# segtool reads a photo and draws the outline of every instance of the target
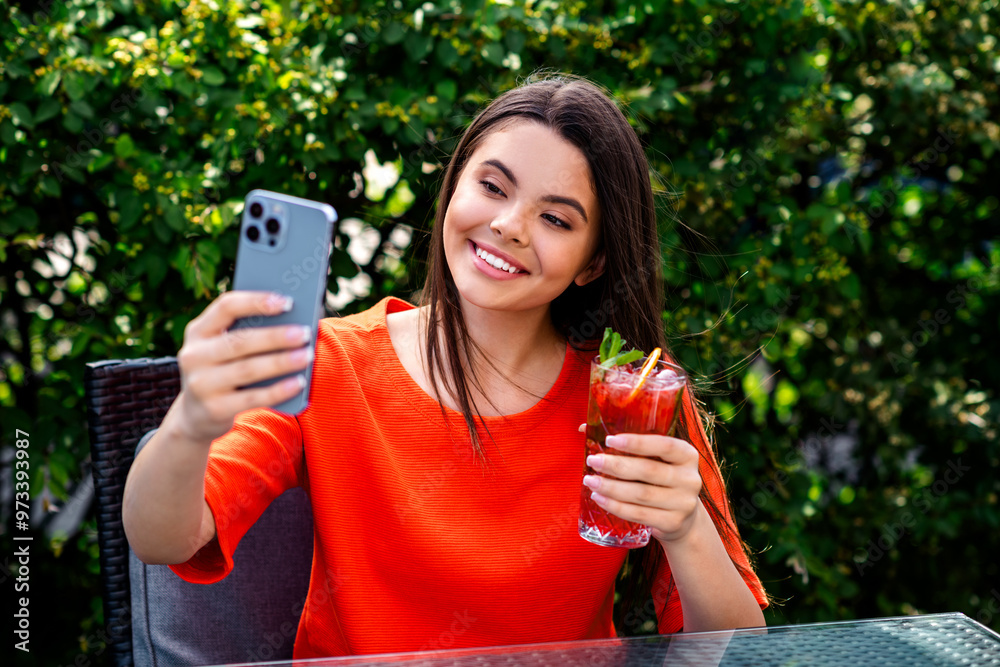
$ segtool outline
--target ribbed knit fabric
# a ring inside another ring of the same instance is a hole
[[[396,357],[386,326],[386,314],[414,307],[389,297],[362,314],[320,321],[309,407],[295,419],[265,408],[240,413],[231,432],[213,442],[206,479],[206,497],[216,519],[218,539],[174,571],[190,582],[213,583],[228,575],[237,543],[270,502],[288,488],[301,484],[310,495],[315,521],[315,542],[310,587],[295,642],[295,658],[408,651],[612,637],[613,585],[627,551],[593,545],[578,536],[577,524],[585,442],[577,427],[585,421],[589,360],[569,347],[559,377],[544,399],[524,413],[485,419],[495,443],[481,430],[489,462],[485,466],[475,459],[462,415],[448,408],[446,424],[437,401],[418,386]],[[679,598],[674,594],[660,623],[661,633],[682,629]],[[755,576],[748,584],[763,605],[763,590]],[[671,576],[666,566],[659,572],[660,591]]]

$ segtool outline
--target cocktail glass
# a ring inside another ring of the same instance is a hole
[[[590,390],[586,434],[586,448],[584,460],[584,474],[605,476],[586,465],[586,456],[601,453],[622,456],[633,456],[626,452],[605,446],[605,436],[623,433],[673,435],[680,411],[681,402],[687,381],[686,373],[678,366],[663,361],[657,362],[636,393],[645,359],[606,369],[599,364],[596,357],[591,363]],[[597,505],[591,498],[592,490],[581,483],[580,513],[578,526],[580,537],[599,545],[628,548],[642,547],[648,543],[651,531],[649,527],[619,518]]]

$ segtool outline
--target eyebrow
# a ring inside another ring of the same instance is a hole
[[[577,210],[583,218],[584,222],[589,224],[589,220],[585,210],[581,203],[575,198],[556,195],[546,195],[541,198],[543,202],[567,205]],[[495,159],[490,159],[483,162],[482,165],[491,166],[501,171],[508,180],[517,188],[518,181],[509,168],[500,161]]]

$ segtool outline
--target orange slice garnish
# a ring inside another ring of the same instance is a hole
[[[627,399],[629,402],[634,399],[641,389],[643,385],[648,378],[660,357],[662,352],[661,348],[656,347],[650,354],[640,373],[639,381]]]

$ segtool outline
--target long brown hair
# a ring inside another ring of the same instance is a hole
[[[603,253],[605,270],[600,277],[582,287],[572,283],[551,305],[552,323],[576,350],[595,351],[605,327],[611,327],[636,348],[649,351],[657,347],[667,351],[662,318],[664,298],[657,218],[647,158],[634,130],[608,93],[580,77],[562,75],[536,77],[498,97],[476,116],[462,136],[445,170],[430,242],[429,267],[420,302],[428,309],[425,350],[430,382],[440,402],[436,375],[451,379],[449,390],[460,406],[476,456],[486,459],[475,418],[490,435],[470,393],[470,385],[482,388],[468,359],[484,358],[465,328],[458,292],[445,257],[443,227],[448,207],[463,169],[486,137],[516,121],[532,121],[547,127],[580,150],[587,159],[600,211],[601,228],[598,253]],[[649,609],[650,586],[664,555],[655,540],[648,547],[630,552],[623,570],[622,610],[632,610],[633,621],[624,622],[633,635]],[[695,445],[701,454],[701,474],[713,487],[725,489],[712,443],[706,432],[706,414],[690,392],[686,392],[680,436]],[[732,521],[727,499],[719,508],[704,483],[701,496],[731,555],[746,550]],[[659,615],[673,591],[656,591],[655,608]],[[746,568],[733,559],[742,575]]]

